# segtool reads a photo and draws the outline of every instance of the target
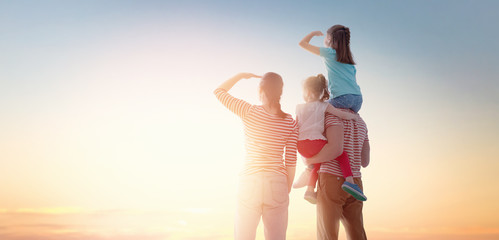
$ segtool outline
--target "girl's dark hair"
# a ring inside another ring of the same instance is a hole
[[[266,97],[269,101],[269,104],[273,107],[279,109],[279,117],[284,118],[288,115],[281,110],[280,100],[281,94],[282,96],[283,82],[282,78],[279,74],[272,72],[268,72],[263,75],[263,76],[260,82],[260,90],[264,93]]]
[[[305,80],[304,85],[303,84],[304,89],[309,91],[319,98],[319,100],[324,101],[328,100],[330,98],[330,94],[328,90],[328,83],[324,75],[320,74],[316,75],[318,76],[313,76],[309,77]]]
[[[332,49],[336,42],[336,51],[337,61],[343,63],[350,64],[354,65],[355,63],[353,60],[352,54],[350,50],[350,32],[349,28],[342,25],[335,25],[328,29],[327,34],[330,36],[331,40],[329,44]]]

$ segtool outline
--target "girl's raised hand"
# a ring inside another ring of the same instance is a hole
[[[313,31],[311,34],[314,36],[323,36],[324,34],[320,31]]]

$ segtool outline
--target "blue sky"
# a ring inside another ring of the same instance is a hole
[[[392,75],[397,80],[385,84],[403,84],[407,86],[429,86],[425,90],[430,91],[430,95],[441,95],[454,98],[467,97],[491,108],[497,94],[497,87],[492,87],[499,72],[494,66],[497,61],[498,45],[495,41],[499,34],[493,23],[497,21],[497,3],[493,1],[438,1],[429,3],[416,1],[346,2],[331,3],[327,1],[289,3],[276,1],[271,3],[254,1],[250,3],[219,1],[182,1],[182,3],[165,1],[108,1],[104,3],[97,1],[76,2],[52,1],[2,1],[1,42],[3,69],[1,73],[4,79],[19,79],[18,83],[8,82],[12,87],[18,87],[23,81],[36,86],[43,85],[23,69],[30,68],[33,75],[37,69],[38,80],[46,74],[50,81],[56,81],[50,74],[56,71],[65,72],[69,66],[65,65],[79,60],[89,50],[120,43],[120,39],[114,38],[113,33],[120,33],[119,37],[147,40],[165,41],[165,46],[157,51],[168,52],[168,42],[181,43],[187,53],[206,48],[214,50],[221,47],[208,44],[215,41],[233,52],[246,48],[256,54],[294,56],[285,60],[300,62],[300,57],[305,56],[295,45],[302,36],[315,29],[324,30],[334,23],[341,23],[352,28],[352,47],[360,68],[367,68]],[[401,75],[417,69],[410,74],[418,77],[417,82],[402,80]],[[143,29],[143,32],[132,32],[127,36],[127,29]],[[210,61],[210,57],[200,56],[201,61]],[[232,33],[230,37],[219,33]]]

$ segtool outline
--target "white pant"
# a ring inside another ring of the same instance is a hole
[[[265,238],[267,240],[284,240],[286,236],[288,217],[288,209],[289,201],[287,177],[282,174],[270,172],[261,172],[253,174],[247,175],[240,177],[235,224],[235,240],[254,240],[256,236],[256,230],[261,217],[263,219]]]

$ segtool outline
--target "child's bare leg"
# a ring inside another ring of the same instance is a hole
[[[311,172],[311,174],[307,187],[307,191],[310,191],[314,192],[315,191],[315,187],[318,179],[318,171],[320,168],[321,164],[313,164],[313,168]]]
[[[350,183],[355,184],[352,176],[348,176],[350,177],[346,177],[345,180],[346,181]]]

